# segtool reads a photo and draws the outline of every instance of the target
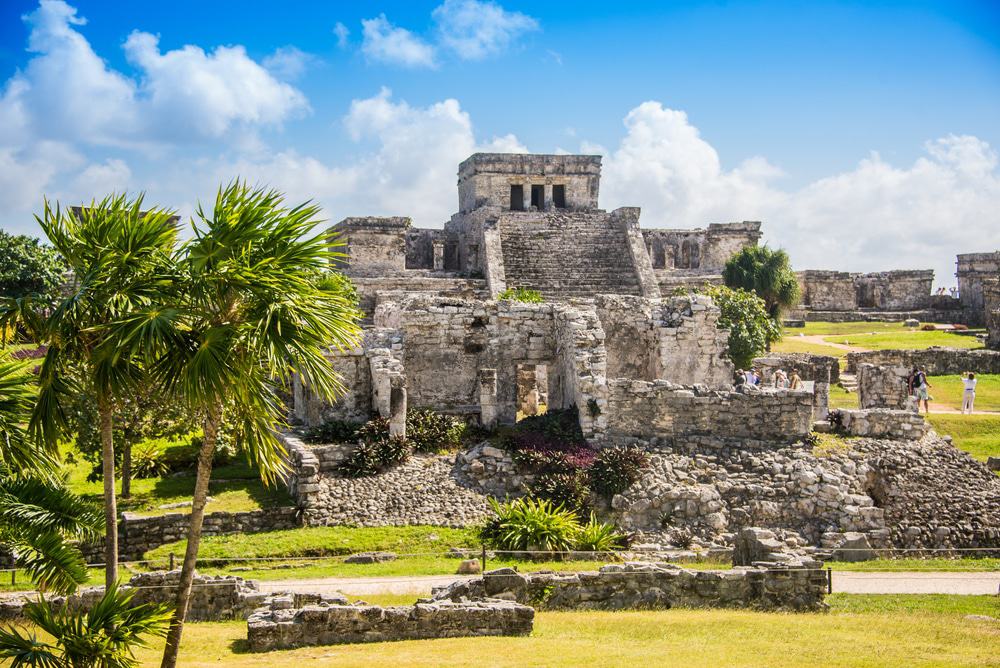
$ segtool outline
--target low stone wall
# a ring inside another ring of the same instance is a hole
[[[840,379],[840,370],[838,357],[804,353],[770,353],[753,360],[753,365],[761,369],[763,376],[763,383],[773,382],[773,374],[776,369],[783,369],[789,376],[792,369],[797,370],[802,380],[823,383],[837,383]]]
[[[758,610],[817,611],[826,609],[823,598],[827,590],[826,573],[815,563],[816,569],[782,566],[739,568],[728,571],[690,571],[669,563],[641,563],[609,564],[596,572],[566,573],[536,573],[523,575],[510,568],[494,570],[477,579],[457,582],[434,590],[433,599],[437,601],[475,599],[495,597],[531,605],[541,610],[605,610],[691,608],[746,608]]]
[[[840,410],[841,422],[840,428],[845,435],[900,440],[920,440],[929,432],[930,426],[920,414],[907,410],[869,409],[867,410]]]
[[[884,408],[899,410],[913,410],[915,400],[910,396],[907,382],[909,371],[907,367],[899,366],[879,366],[865,363],[858,365],[857,370],[859,405],[861,409]]]
[[[950,308],[900,311],[862,310],[851,310],[839,311],[806,309],[793,309],[787,317],[813,322],[903,322],[912,318],[923,323],[958,324],[976,325],[982,316],[969,309],[960,308],[956,309]]]
[[[635,381],[623,379],[609,380],[608,436],[615,441],[708,434],[721,438],[741,438],[783,442],[799,440],[811,431],[814,394],[803,390],[743,389],[739,391],[709,391],[697,386],[692,388],[675,385],[667,381]]]
[[[186,513],[173,513],[148,517],[124,512],[119,524],[119,557],[121,561],[140,561],[146,552],[162,545],[186,539],[190,515]],[[205,515],[202,532],[203,536],[261,532],[295,528],[301,526],[298,510],[295,506],[242,512],[216,512]],[[82,547],[85,559],[90,563],[103,563],[103,540]]]
[[[259,591],[257,583],[232,576],[203,576],[195,574],[187,617],[188,621],[219,621],[233,619],[246,619],[252,611],[264,604],[270,594]],[[122,590],[134,590],[133,602],[137,604],[154,603],[173,604],[180,575],[180,570],[164,572],[150,572],[133,576],[127,584],[122,586]],[[65,603],[72,609],[88,610],[104,596],[104,587],[90,587],[68,597],[49,597],[50,601],[57,607]],[[20,597],[0,601],[0,621],[13,621],[21,618],[24,604],[36,598]]]
[[[861,364],[881,366],[900,366],[909,370],[915,366],[924,367],[929,375],[942,375],[959,374],[970,371],[980,374],[1000,374],[1000,351],[980,350],[971,350],[955,348],[935,347],[923,350],[885,350],[847,353],[847,366],[849,371],[855,372]]]
[[[307,646],[423,639],[480,636],[528,636],[533,629],[534,610],[526,605],[501,600],[455,602],[447,601],[418,603],[412,606],[385,607],[366,605],[342,605],[322,603],[296,608],[273,607],[256,611],[248,620],[247,640],[251,651],[258,652]]]

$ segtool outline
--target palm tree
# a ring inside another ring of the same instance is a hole
[[[800,295],[800,289],[791,265],[787,252],[781,249],[774,250],[766,246],[749,246],[733,255],[726,263],[722,272],[725,285],[731,288],[740,288],[755,293],[764,300],[771,318],[778,321],[782,312],[797,305]]]
[[[68,431],[66,404],[78,393],[96,397],[100,426],[105,509],[105,576],[108,589],[117,582],[118,564],[113,415],[116,399],[135,389],[142,372],[133,356],[124,355],[117,345],[112,324],[135,311],[159,303],[162,289],[171,283],[169,273],[178,236],[173,213],[158,209],[142,212],[143,195],[130,199],[123,193],[68,213],[45,202],[43,216],[35,219],[76,276],[73,290],[42,318],[29,302],[7,303],[0,313],[0,323],[9,323],[18,318],[30,329],[37,342],[49,345],[39,373],[39,397],[29,424],[36,437],[52,449]]]
[[[166,632],[170,617],[169,607],[150,603],[136,604],[132,602],[135,592],[120,591],[116,585],[107,589],[103,597],[86,613],[71,611],[67,605],[54,609],[50,603],[43,600],[25,605],[23,614],[28,621],[52,637],[52,641],[42,641],[32,632],[23,633],[12,626],[0,631],[0,659],[10,659],[12,668],[130,668],[138,665],[132,650],[137,647],[146,646],[145,636],[162,637]]]
[[[175,613],[167,639],[162,666],[175,666],[194,573],[217,438],[224,419],[233,428],[238,441],[265,481],[271,483],[284,468],[283,450],[274,431],[286,422],[286,410],[278,390],[296,374],[320,396],[332,398],[344,390],[325,353],[331,346],[343,349],[357,344],[359,315],[342,283],[316,279],[343,255],[332,250],[326,233],[315,234],[319,207],[307,203],[286,209],[282,194],[236,181],[218,192],[214,208],[207,212],[199,207],[191,241],[184,246],[179,268],[183,279],[175,291],[176,303],[168,308],[156,308],[123,322],[120,344],[138,351],[159,350],[159,355],[147,365],[167,390],[181,395],[202,418],[204,437],[199,456],[186,550],[177,595]]]
[[[12,361],[7,354],[0,354],[0,484],[0,545],[14,554],[16,566],[25,569],[39,587],[64,592],[72,591],[87,579],[87,569],[81,553],[73,541],[92,538],[99,534],[100,514],[80,498],[61,487],[54,478],[55,465],[49,454],[36,448],[25,432],[34,398],[33,382],[26,363]]]

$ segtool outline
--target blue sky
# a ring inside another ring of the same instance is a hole
[[[826,3],[822,2],[562,3],[478,2],[471,0],[396,3],[128,2],[6,2],[0,11],[0,226],[30,233],[43,194],[77,202],[113,189],[146,190],[155,201],[190,213],[196,200],[209,198],[218,182],[239,175],[272,183],[297,198],[316,197],[330,218],[381,213],[412,215],[416,225],[439,227],[455,207],[455,166],[472,149],[588,152],[605,154],[602,206],[640,205],[647,226],[687,227],[734,219],[763,219],[768,243],[788,247],[798,267],[863,270],[933,267],[949,285],[954,253],[1000,248],[1000,2]]]

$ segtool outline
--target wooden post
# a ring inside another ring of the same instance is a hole
[[[827,570],[827,584],[828,594],[833,594],[832,581],[832,569],[828,567]]]
[[[175,556],[173,552],[172,552],[170,553],[169,554],[169,566],[168,570],[174,570]]]

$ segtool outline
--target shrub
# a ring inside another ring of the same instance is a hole
[[[590,490],[587,484],[587,477],[584,471],[578,469],[570,472],[548,473],[543,473],[536,476],[533,482],[528,485],[527,490],[530,496],[546,500],[578,513],[584,512],[590,505]]]
[[[721,311],[716,327],[729,330],[728,345],[728,355],[735,365],[741,368],[747,368],[755,357],[766,351],[770,344],[780,339],[781,331],[777,321],[770,315],[765,301],[752,292],[720,286],[708,286],[702,292],[711,298]]]
[[[588,522],[580,527],[575,549],[581,551],[608,552],[628,547],[629,542],[629,536],[619,532],[613,524],[599,522],[592,513]]]
[[[430,410],[423,410],[415,409],[407,411],[406,422],[406,438],[414,450],[421,452],[435,452],[448,449],[454,449],[459,447],[466,427],[465,423],[451,416],[444,415]]]
[[[527,303],[543,303],[544,299],[540,291],[523,287],[508,288],[499,295],[498,299],[504,301],[515,301]]]
[[[579,521],[574,513],[548,501],[523,498],[502,504],[490,498],[491,508],[494,514],[481,529],[480,536],[484,543],[497,550],[520,551],[567,551],[574,546],[580,529]]]
[[[410,453],[406,440],[389,435],[389,419],[379,417],[371,420],[358,429],[358,444],[350,456],[335,467],[336,472],[345,477],[352,478],[364,477],[377,474],[398,463],[405,461]]]
[[[361,423],[347,421],[335,419],[329,419],[320,424],[307,428],[304,433],[303,440],[308,443],[329,443],[352,442],[357,440]]]
[[[515,425],[510,433],[515,443],[519,440],[545,441],[550,449],[559,449],[559,446],[586,444],[579,424],[577,412],[575,408],[560,410],[553,410],[541,415],[526,417]]]
[[[923,331],[936,331],[937,327],[933,324],[928,323],[926,324],[921,325],[920,330]]]
[[[951,325],[953,331],[968,331],[968,326],[963,324],[952,324],[952,327]]]
[[[641,470],[649,466],[649,457],[644,451],[637,447],[630,446],[626,447],[608,448],[597,454],[595,460],[588,470],[590,486],[596,493],[608,498],[623,491],[633,484],[639,477]]]
[[[136,478],[151,478],[163,476],[170,472],[170,468],[164,457],[163,441],[159,439],[150,439],[132,446],[132,475]]]

